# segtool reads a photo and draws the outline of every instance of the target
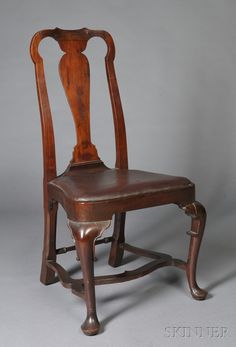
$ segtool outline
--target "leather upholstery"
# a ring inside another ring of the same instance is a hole
[[[155,193],[175,191],[193,187],[193,183],[186,178],[147,172],[137,170],[115,169],[109,169],[102,165],[91,165],[93,166],[74,167],[67,172],[52,180],[49,184],[53,190],[57,190],[67,198],[79,202],[92,202],[116,200],[128,198],[132,197],[137,198]]]

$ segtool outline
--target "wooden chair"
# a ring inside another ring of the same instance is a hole
[[[81,297],[85,300],[87,308],[87,316],[82,326],[83,332],[88,335],[93,335],[98,333],[100,325],[96,314],[95,285],[123,282],[137,278],[147,274],[158,268],[165,266],[175,266],[186,271],[187,278],[192,296],[196,299],[201,300],[205,299],[207,292],[199,288],[196,281],[196,267],[199,250],[204,230],[206,215],[205,209],[199,202],[195,201],[195,188],[193,183],[185,178],[128,169],[127,147],[125,127],[121,102],[114,67],[115,50],[112,37],[108,32],[83,28],[79,30],[62,30],[57,28],[52,30],[43,30],[36,33],[31,41],[31,56],[35,66],[37,89],[41,119],[43,146],[44,174],[44,214],[45,220],[44,243],[41,273],[41,282],[46,285],[54,283],[56,273],[63,286],[71,289],[73,293]],[[125,243],[124,229],[125,225],[125,212],[164,204],[175,204],[183,210],[191,219],[190,244],[187,262],[175,259],[168,255],[141,249]],[[116,159],[115,168],[110,169],[100,160],[95,145],[91,142],[90,129],[89,98],[90,79],[89,74],[89,63],[84,53],[88,40],[93,37],[99,37],[106,41],[107,47],[107,53],[105,57],[105,63],[113,114],[115,131]],[[59,64],[59,73],[73,115],[77,137],[77,142],[74,148],[72,160],[63,174],[57,176],[53,126],[44,72],[43,60],[38,51],[38,47],[42,39],[50,37],[56,40],[64,53]],[[114,275],[94,277],[94,245],[111,242],[109,264],[113,267],[121,266],[124,250],[141,256],[150,257],[152,261],[137,269]],[[68,224],[74,238],[75,246],[56,249],[56,225],[58,202],[62,205],[68,217]],[[67,272],[56,260],[57,255],[72,250],[77,250],[77,256],[80,261],[83,275],[82,279],[72,279]],[[109,226],[113,215],[115,216],[113,237],[98,239]]]

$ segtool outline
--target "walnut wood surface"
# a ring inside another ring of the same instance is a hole
[[[195,186],[190,180],[186,178],[128,169],[127,145],[124,118],[114,66],[115,50],[113,39],[108,32],[101,30],[92,30],[85,28],[77,30],[64,30],[57,28],[37,32],[32,39],[30,50],[32,59],[35,65],[35,71],[42,130],[44,178],[44,243],[41,272],[41,283],[48,284],[55,282],[56,272],[62,284],[84,299],[87,307],[87,316],[82,326],[83,332],[88,335],[94,335],[98,333],[100,326],[96,311],[95,284],[102,284],[123,282],[143,276],[160,267],[167,266],[175,266],[185,271],[193,298],[200,300],[205,299],[207,293],[198,286],[196,279],[196,269],[198,256],[205,225],[206,215],[205,209],[199,202],[195,201]],[[125,217],[127,211],[161,205],[174,204],[180,207],[191,219],[190,242],[187,262],[178,259],[174,259],[169,255],[143,250],[125,243]],[[90,78],[89,63],[85,52],[88,40],[93,37],[100,37],[106,42],[107,48],[105,59],[106,72],[112,108],[115,132],[116,156],[115,168],[107,168],[99,157],[95,146],[92,142],[90,128]],[[63,175],[57,176],[54,134],[52,118],[45,77],[43,60],[38,51],[40,42],[46,37],[50,37],[57,41],[63,54],[59,64],[59,72],[61,80],[73,117],[76,134],[76,141],[71,160]],[[111,242],[111,248],[109,258],[109,264],[113,267],[121,265],[124,251],[128,251],[140,256],[149,257],[154,260],[149,263],[134,270],[115,275],[94,277],[94,249],[95,245],[103,242]],[[56,248],[56,227],[58,203],[62,205],[66,212],[75,246]],[[83,275],[83,279],[77,280],[71,279],[68,273],[57,262],[57,255],[76,249]],[[113,236],[101,240],[97,240],[110,224],[113,214],[115,219]]]

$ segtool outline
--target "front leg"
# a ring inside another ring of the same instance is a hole
[[[83,276],[83,281],[85,293],[85,298],[87,310],[87,315],[86,319],[82,325],[81,328],[86,335],[95,335],[99,332],[100,324],[97,317],[96,307],[94,276],[93,249],[95,240],[102,234],[104,230],[108,228],[111,222],[110,220],[106,221],[90,222],[78,222],[69,220],[69,226],[72,232],[73,238],[74,238],[77,252],[77,255],[80,259]]]
[[[203,236],[205,226],[206,218],[206,212],[204,207],[200,203],[196,201],[182,208],[187,215],[191,216],[192,220],[191,229],[188,233],[191,237],[190,242],[189,251],[186,269],[187,276],[189,285],[193,298],[199,300],[203,300],[207,297],[207,292],[199,287],[196,281],[196,268],[201,241]]]

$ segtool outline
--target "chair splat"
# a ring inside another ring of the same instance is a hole
[[[73,115],[75,126],[77,142],[73,153],[72,164],[77,164],[85,162],[95,161],[99,160],[96,148],[91,142],[90,125],[90,76],[89,63],[87,57],[82,52],[85,46],[84,41],[78,41],[67,41],[65,45],[63,41],[59,43],[65,53],[62,57],[59,64],[59,71],[62,83]]]

